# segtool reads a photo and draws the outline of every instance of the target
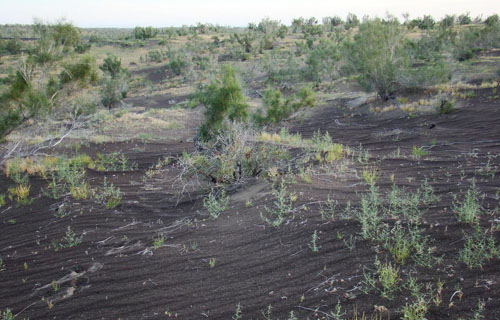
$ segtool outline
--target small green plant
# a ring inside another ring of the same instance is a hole
[[[209,264],[210,268],[214,268],[216,264],[216,258],[213,257],[209,259]]]
[[[58,292],[60,288],[60,284],[56,281],[52,281],[51,283],[52,289],[53,287],[54,292]]]
[[[276,199],[273,204],[274,204],[274,208],[269,208],[265,205],[264,208],[267,214],[265,216],[261,211],[260,215],[262,220],[272,226],[277,228],[283,223],[288,215],[294,211],[293,203],[297,200],[297,196],[293,193],[288,193],[286,183],[284,179],[282,179],[278,187],[273,188],[272,194]]]
[[[375,183],[379,178],[378,172],[377,168],[373,167],[369,167],[371,168],[364,168],[362,172],[362,176],[364,181],[370,186],[375,184]]]
[[[272,320],[271,316],[272,312],[272,306],[270,305],[268,305],[265,311],[262,312],[262,314],[265,320]]]
[[[311,248],[312,252],[316,253],[320,251],[319,250],[320,246],[319,247],[317,243],[319,239],[319,238],[317,234],[317,231],[315,230],[312,236],[310,248]]]
[[[376,271],[374,275],[364,272],[364,282],[366,286],[365,290],[368,292],[373,289],[374,289],[380,292],[382,296],[393,301],[395,292],[399,289],[398,285],[401,280],[399,272],[399,268],[395,267],[389,262],[382,264],[376,257],[375,262]]]
[[[235,315],[231,318],[234,320],[240,320],[241,318],[242,313],[241,308],[241,306],[239,302],[236,308],[235,313]]]
[[[77,81],[77,80],[83,83],[97,83],[97,71],[95,65],[95,58],[88,56],[84,56],[81,60],[73,64],[67,64],[63,65],[63,70],[60,74],[60,80],[61,84],[65,84],[70,82]]]
[[[481,206],[478,201],[479,196],[479,192],[475,185],[475,181],[473,178],[472,182],[471,187],[468,189],[462,202],[458,201],[454,201],[452,208],[457,214],[459,221],[471,224],[478,222],[479,218],[481,214]]]
[[[106,178],[104,178],[103,187],[96,192],[94,196],[97,201],[105,204],[107,209],[111,209],[117,207],[121,203],[122,195],[120,189],[116,187],[112,184],[108,184]]]
[[[27,271],[29,268],[28,263],[26,262],[24,262],[23,266],[25,271]]]
[[[455,109],[455,104],[453,100],[450,100],[446,98],[442,98],[438,100],[438,106],[439,114],[441,114],[443,115],[452,113]]]
[[[495,240],[491,235],[487,236],[480,228],[479,224],[476,224],[475,230],[474,234],[470,236],[466,236],[464,248],[459,251],[459,261],[465,263],[469,268],[480,267],[485,263],[489,261],[494,258],[498,257],[500,252],[498,247],[496,245]]]
[[[429,151],[426,150],[422,147],[413,146],[412,150],[412,154],[414,158],[418,159],[422,157],[428,156],[429,155]]]
[[[0,272],[6,270],[6,266],[3,259],[1,257],[0,259]]]
[[[11,310],[11,309],[8,308],[4,311],[0,311],[1,320],[15,320],[15,317]]]
[[[108,73],[113,79],[117,77],[117,75],[123,71],[125,69],[122,69],[121,64],[121,59],[120,59],[115,56],[111,54],[107,54],[109,55],[104,59],[103,64],[99,67],[103,72]]]
[[[83,236],[84,235],[77,236],[77,234],[72,230],[70,226],[68,226],[65,235],[61,240],[60,242],[53,241],[52,246],[56,252],[57,251],[58,251],[65,248],[69,248],[74,247],[78,245],[82,242]]]
[[[153,243],[153,248],[156,250],[162,247],[163,247],[164,244],[166,240],[165,236],[162,234],[161,234],[154,238]]]
[[[420,320],[424,319],[424,318],[427,313],[429,308],[427,304],[424,300],[420,300],[420,301],[410,304],[406,304],[406,306],[402,308],[403,315],[402,319],[407,320]]]
[[[361,201],[361,205],[360,209],[357,213],[357,218],[361,225],[362,230],[361,234],[362,234],[363,239],[368,239],[377,240],[379,234],[382,230],[382,213],[381,208],[382,200],[378,191],[378,189],[375,185],[371,185],[369,194],[362,196]]]
[[[9,198],[12,198],[11,199],[15,197],[16,200],[18,205],[27,205],[29,204],[34,200],[29,198],[29,195],[31,186],[28,183],[27,185],[23,184],[20,184],[15,187],[11,188],[8,189],[9,193]]]
[[[214,193],[210,193],[205,199],[204,197],[203,204],[204,208],[206,208],[209,213],[210,217],[213,219],[217,219],[221,213],[227,210],[228,209],[229,199],[224,189],[223,189],[219,197],[215,194]]]

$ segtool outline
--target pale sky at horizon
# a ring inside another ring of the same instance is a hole
[[[31,24],[34,17],[50,22],[63,18],[79,27],[124,27],[147,26],[162,27],[188,25],[204,22],[222,25],[245,26],[250,22],[257,22],[266,17],[289,24],[293,18],[302,17],[308,18],[313,16],[319,19],[326,16],[339,16],[343,18],[350,12],[355,13],[360,18],[365,15],[376,16],[384,16],[388,12],[400,18],[403,13],[408,12],[411,19],[428,13],[438,20],[446,14],[460,14],[468,12],[473,18],[479,15],[486,17],[495,13],[500,13],[500,1],[496,0],[411,0],[380,0],[376,1],[360,0],[340,1],[332,0],[222,0],[51,0],[0,0],[0,24]]]

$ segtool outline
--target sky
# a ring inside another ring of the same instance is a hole
[[[158,0],[0,0],[0,24],[32,24],[34,17],[47,22],[54,22],[63,18],[79,27],[124,27],[147,26],[159,27],[191,25],[199,22],[233,26],[247,26],[249,22],[258,22],[263,18],[268,17],[289,25],[293,18],[302,17],[315,17],[319,19],[326,16],[339,16],[343,18],[350,12],[362,17],[366,15],[384,17],[387,12],[401,18],[403,13],[409,13],[411,19],[428,13],[438,19],[447,14],[460,14],[468,12],[473,18],[479,15],[486,17],[494,13],[500,14],[500,0],[494,0],[348,0]]]

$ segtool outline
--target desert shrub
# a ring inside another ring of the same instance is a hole
[[[65,51],[67,51],[74,47],[79,43],[80,39],[80,34],[78,29],[70,23],[66,22],[60,22],[56,24],[51,26],[50,27],[51,31],[51,35],[55,43],[63,47]]]
[[[16,127],[22,122],[22,116],[19,110],[8,110],[6,111],[2,111],[0,114],[0,137],[3,137]]]
[[[263,100],[264,110],[258,108],[257,112],[252,115],[252,120],[256,123],[260,125],[267,123],[277,123],[287,117],[300,108],[304,106],[314,107],[315,103],[315,95],[312,89],[305,87],[300,89],[298,93],[287,98],[284,98],[279,90],[268,87],[264,94]]]
[[[86,43],[80,42],[79,43],[75,45],[74,49],[76,53],[82,54],[90,50],[91,46],[91,44],[90,42]]]
[[[401,71],[408,67],[409,63],[409,57],[407,52],[404,47],[406,34],[405,31],[395,18],[391,18],[385,21],[378,18],[371,20],[367,20],[362,23],[359,28],[359,32],[355,35],[353,41],[346,42],[346,58],[360,75],[357,81],[367,89],[375,88],[380,98],[384,100],[394,97],[395,92],[398,87],[398,79],[401,75]]]
[[[469,14],[470,13],[465,13],[467,14],[462,14],[458,16],[457,20],[458,24],[463,25],[467,25],[472,23],[472,20]]]
[[[210,139],[211,135],[222,128],[224,119],[228,119],[231,121],[243,121],[247,119],[248,115],[248,105],[245,98],[236,75],[234,67],[226,65],[223,69],[219,78],[213,81],[207,86],[199,90],[199,101],[205,105],[206,109],[204,115],[204,120],[199,130],[199,135],[201,140],[206,140]]]
[[[151,27],[152,26],[144,27],[137,26],[134,30],[133,33],[134,38],[139,40],[143,40],[147,39],[152,38],[157,34],[158,30]]]
[[[111,54],[107,54],[109,55],[104,59],[103,64],[99,67],[104,73],[108,73],[111,77],[112,78],[114,79],[122,72],[126,70],[121,67],[121,59]]]
[[[445,15],[440,22],[440,27],[453,27],[453,26],[455,22],[455,16],[453,15]]]
[[[181,75],[186,68],[187,68],[189,64],[187,59],[186,58],[186,54],[185,52],[181,50],[177,50],[169,49],[167,55],[169,60],[168,65],[170,69],[173,73],[177,75]]]
[[[18,54],[21,50],[22,46],[20,41],[17,37],[13,39],[5,40],[0,41],[0,53],[9,54],[13,54],[11,55]]]
[[[163,60],[163,54],[161,51],[157,50],[152,50],[147,53],[147,61],[155,62],[157,63],[161,63]]]
[[[488,27],[493,27],[497,26],[500,22],[500,18],[498,14],[494,14],[486,18],[484,22]]]
[[[428,15],[423,15],[425,16],[421,18],[417,18],[410,21],[409,26],[412,28],[417,27],[422,30],[428,30],[433,28],[435,24],[435,21],[432,16]]]
[[[61,72],[59,76],[61,84],[64,84],[75,81],[79,81],[82,83],[95,83],[97,80],[97,72],[95,64],[95,58],[89,56],[85,56],[78,61],[79,62],[68,64],[64,64]]]
[[[103,105],[109,109],[113,108],[117,104],[124,98],[126,97],[129,88],[128,81],[128,76],[121,72],[121,76],[109,79],[105,79],[102,86],[100,91],[101,101]]]
[[[244,181],[248,178],[267,173],[270,168],[274,166],[279,167],[285,167],[289,160],[289,153],[282,147],[259,143],[255,139],[256,131],[246,125],[232,122],[226,125],[224,130],[220,130],[213,134],[211,140],[207,142],[202,142],[202,148],[190,154],[184,154],[178,164],[181,169],[181,180],[186,181],[203,182],[208,183],[214,188]]]
[[[280,25],[279,29],[278,30],[278,37],[281,37],[279,38],[284,39],[286,35],[288,32],[288,27],[285,25]]]
[[[251,53],[254,45],[253,43],[255,39],[256,38],[254,33],[250,31],[247,32],[243,34],[234,33],[232,36],[237,42],[239,44],[244,48],[245,53]]]
[[[305,62],[306,66],[304,72],[305,76],[316,82],[321,82],[324,80],[331,81],[337,77],[338,63],[340,59],[340,54],[337,45],[333,41],[326,39],[321,39],[317,46],[308,52]]]
[[[346,30],[348,30],[358,26],[360,22],[359,21],[358,17],[354,14],[353,13],[349,13],[346,18],[344,26]]]
[[[438,110],[440,114],[447,114],[452,113],[455,109],[455,105],[454,101],[449,99],[445,97],[440,97],[442,98],[438,99]]]
[[[296,57],[292,53],[282,52],[276,49],[269,52],[265,53],[261,60],[260,66],[262,67],[263,71],[267,73],[267,77],[268,81],[283,88],[288,87],[292,87],[293,83],[301,79],[302,78],[301,59]]]

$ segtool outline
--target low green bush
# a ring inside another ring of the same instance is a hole
[[[64,64],[63,69],[59,76],[61,84],[64,84],[75,81],[79,81],[82,83],[97,83],[97,72],[95,62],[95,58],[89,56],[85,56],[78,61],[79,62]]]

